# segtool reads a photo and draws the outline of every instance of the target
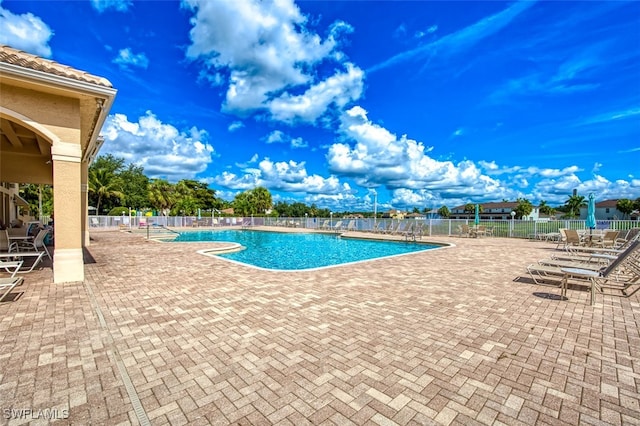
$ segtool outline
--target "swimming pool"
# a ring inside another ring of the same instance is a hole
[[[285,233],[244,230],[222,230],[220,231],[195,231],[183,232],[172,241],[178,242],[193,241],[222,241],[239,243],[247,249],[230,253],[215,254],[223,258],[264,269],[287,270],[303,270],[342,265],[349,263],[418,252],[443,247],[439,245],[399,241],[386,241],[342,238],[338,235],[314,233]]]

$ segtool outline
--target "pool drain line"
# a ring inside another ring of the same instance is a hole
[[[108,337],[106,342],[111,351],[122,380],[137,418],[141,426],[151,426],[150,421],[142,405],[137,392],[133,384],[115,344],[108,326],[89,282],[85,280],[84,283],[101,326],[107,333]]]

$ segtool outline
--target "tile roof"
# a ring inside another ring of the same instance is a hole
[[[96,76],[50,60],[16,49],[6,45],[0,45],[0,62],[18,66],[29,69],[68,78],[75,80],[110,88],[114,86],[108,80],[102,77]]]
[[[616,208],[616,207],[618,200],[616,199],[612,200],[604,200],[595,204],[596,207],[610,207]]]

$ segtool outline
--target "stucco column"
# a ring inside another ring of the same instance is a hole
[[[59,283],[84,280],[84,269],[82,245],[82,195],[81,184],[82,180],[81,173],[81,148],[79,144],[59,142],[52,145],[54,206],[55,246],[53,263],[54,283]]]

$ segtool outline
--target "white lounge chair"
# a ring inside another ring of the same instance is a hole
[[[16,276],[8,278],[0,278],[0,292],[2,292],[2,296],[0,296],[0,302],[4,301],[4,300],[13,289],[13,288],[22,283],[24,279],[21,277],[14,277]]]
[[[44,251],[25,251],[21,252],[16,252],[0,253],[0,261],[5,262],[23,262],[23,264],[14,272],[19,273],[27,273],[33,271],[40,263],[45,254]],[[7,272],[9,272],[6,268]]]

